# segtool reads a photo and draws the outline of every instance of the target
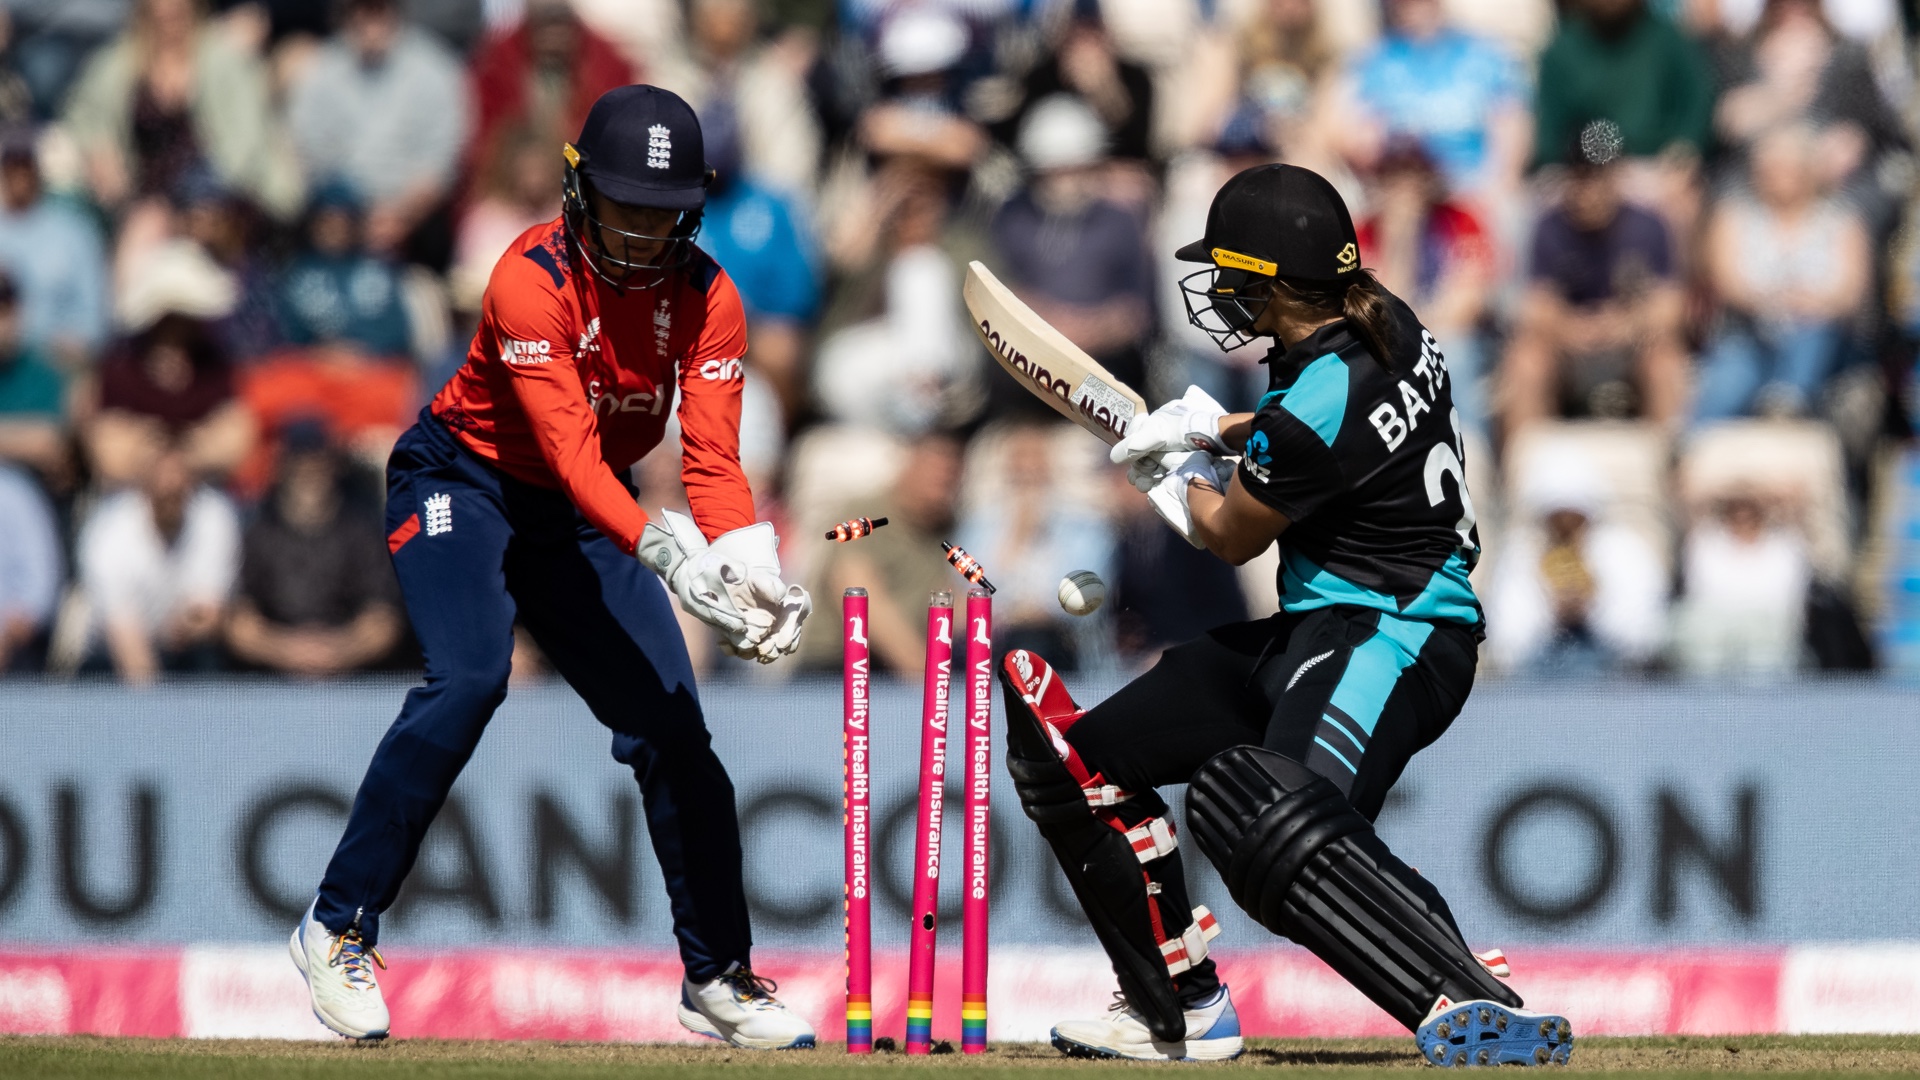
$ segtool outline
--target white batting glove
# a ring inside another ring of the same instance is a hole
[[[1204,545],[1196,535],[1188,499],[1191,482],[1198,479],[1224,494],[1234,471],[1234,464],[1206,452],[1188,451],[1161,455],[1157,461],[1165,472],[1147,491],[1149,503],[1159,516],[1193,547],[1202,549]]]
[[[1222,456],[1230,452],[1220,438],[1220,423],[1227,411],[1198,386],[1189,386],[1183,398],[1164,405],[1133,424],[1127,436],[1110,449],[1110,460],[1115,464],[1128,464],[1150,455],[1161,455],[1192,451],[1202,451]]]
[[[727,639],[748,637],[750,627],[741,608],[735,603],[734,590],[748,581],[748,568],[744,562],[729,559],[725,552],[715,552],[690,517],[670,510],[663,510],[660,519],[647,522],[635,553],[642,564],[658,573],[686,612],[720,631]]]
[[[771,523],[763,522],[723,534],[712,542],[711,550],[747,568],[744,580],[729,587],[729,596],[747,624],[745,631],[722,644],[731,654],[766,664],[797,651],[803,624],[812,609],[810,596],[802,586],[783,582],[777,551],[779,542]]]
[[[1132,462],[1128,467],[1127,478],[1137,491],[1147,494],[1166,477],[1168,469],[1162,460],[1162,455],[1156,454],[1140,458]]]

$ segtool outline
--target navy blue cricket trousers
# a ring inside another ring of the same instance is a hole
[[[317,919],[337,934],[356,922],[367,942],[377,941],[379,914],[391,905],[416,859],[424,835],[507,691],[516,614],[551,662],[613,734],[612,757],[633,770],[641,789],[649,836],[664,874],[678,945],[690,979],[709,981],[734,963],[748,964],[751,943],[734,788],[710,744],[685,645],[666,591],[659,579],[587,522],[564,494],[515,480],[462,448],[440,422],[423,411],[420,421],[399,440],[388,464],[387,527],[406,607],[425,657],[425,683],[409,692],[398,717],[376,749],[318,893]]]

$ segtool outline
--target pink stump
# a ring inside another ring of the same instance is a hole
[[[909,1056],[930,1053],[937,938],[940,856],[952,658],[952,595],[943,591],[932,595],[928,611],[923,702],[923,721],[914,869],[913,918],[909,948],[908,999],[905,1044]]]
[[[872,1053],[870,870],[870,770],[868,604],[866,589],[847,588],[843,600],[843,780],[847,988],[846,1037],[848,1054]]]
[[[966,722],[964,727],[966,871],[962,905],[963,961],[961,981],[962,1052],[969,1054],[985,1053],[987,1045],[987,990],[990,866],[990,774],[992,758],[991,720],[993,687],[992,598],[984,589],[970,590],[966,610]]]

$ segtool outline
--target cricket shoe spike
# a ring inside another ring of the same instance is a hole
[[[387,1038],[391,1020],[373,969],[386,967],[377,950],[363,942],[357,929],[351,928],[336,936],[315,918],[311,904],[289,940],[291,957],[308,985],[312,1012],[323,1025],[346,1038],[371,1041]]]
[[[1487,999],[1450,1003],[1443,996],[1414,1034],[1422,1057],[1429,1064],[1446,1067],[1474,1067],[1503,1065],[1567,1065],[1572,1050],[1573,1036],[1569,1022],[1562,1016],[1525,1012]]]
[[[1202,1001],[1184,1005],[1186,1036],[1181,1042],[1158,1041],[1135,1010],[1118,997],[1107,1018],[1063,1022],[1051,1030],[1052,1046],[1071,1057],[1142,1060],[1203,1061],[1232,1060],[1244,1052],[1244,1041],[1228,987],[1222,984],[1214,994]]]
[[[817,1040],[812,1026],[774,997],[775,983],[736,963],[718,978],[699,985],[684,980],[677,1016],[682,1026],[692,1032],[744,1048],[766,1050],[813,1048]]]

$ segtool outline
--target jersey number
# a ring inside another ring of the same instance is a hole
[[[1438,442],[1431,449],[1426,460],[1424,470],[1425,485],[1431,506],[1440,506],[1447,497],[1442,482],[1442,477],[1449,474],[1453,477],[1463,511],[1455,527],[1460,536],[1462,548],[1471,549],[1475,546],[1471,535],[1476,523],[1476,517],[1465,480],[1462,459],[1462,448],[1443,442]],[[1450,415],[1457,443],[1461,438],[1458,412],[1455,408]]]

